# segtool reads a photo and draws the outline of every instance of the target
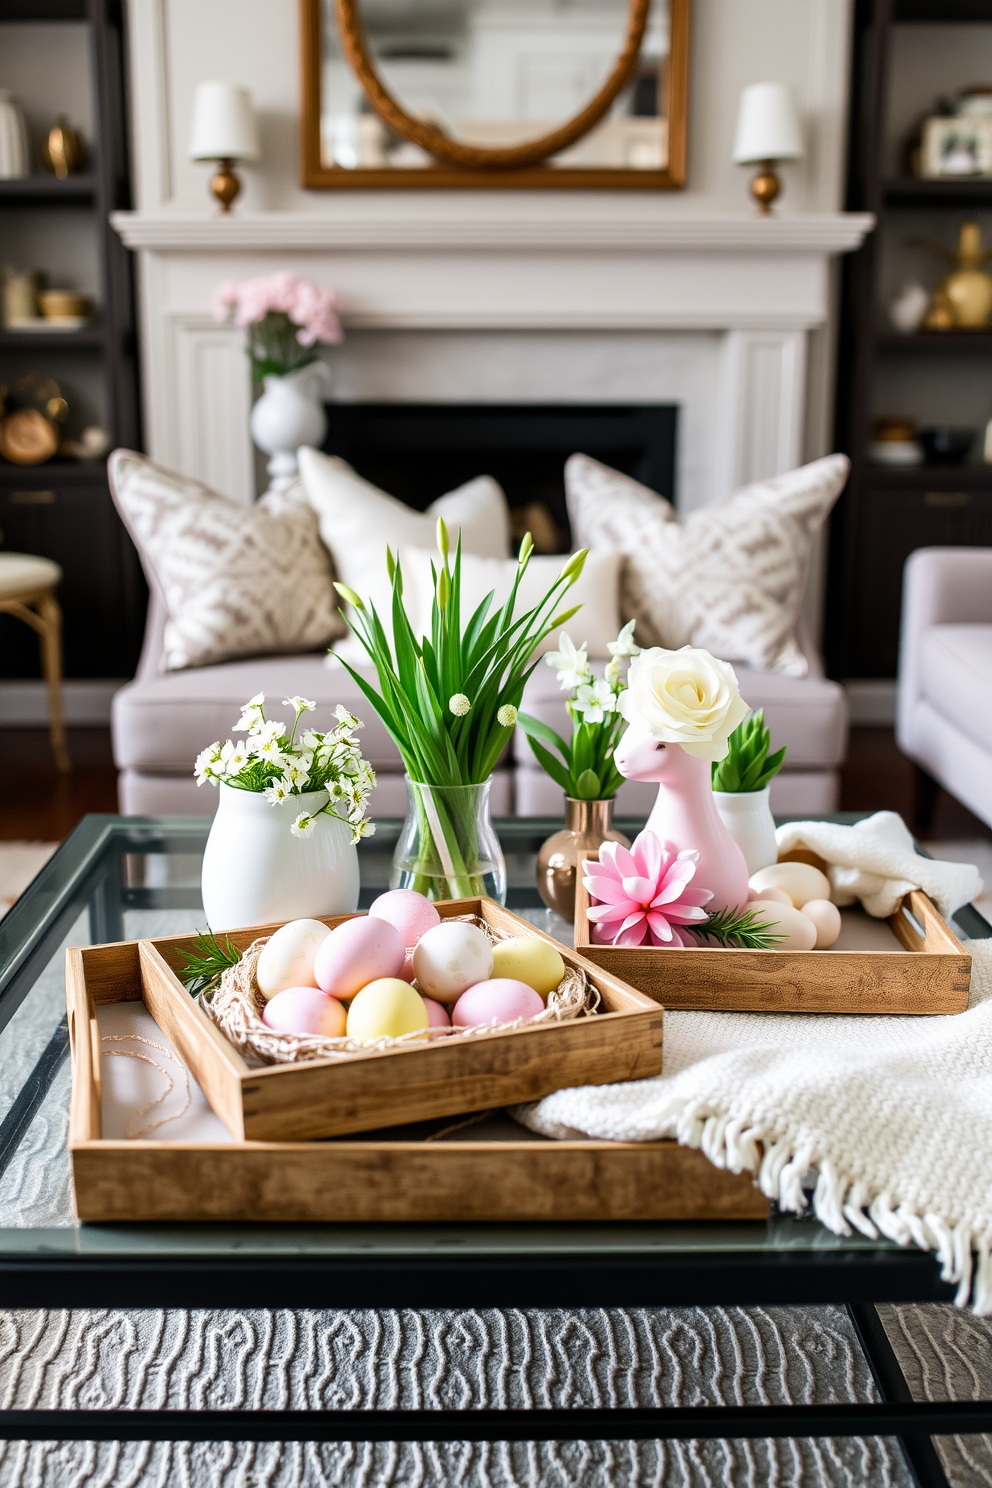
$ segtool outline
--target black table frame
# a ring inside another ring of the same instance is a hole
[[[0,1257],[0,1286],[8,1307],[351,1308],[431,1307],[443,1290],[445,1307],[555,1308],[845,1304],[877,1386],[879,1402],[822,1406],[719,1406],[597,1409],[463,1410],[16,1410],[0,1411],[0,1440],[302,1441],[459,1441],[628,1440],[888,1435],[897,1437],[918,1488],[949,1488],[932,1437],[992,1432],[992,1402],[915,1402],[875,1308],[877,1302],[948,1302],[955,1290],[940,1280],[936,1260],[924,1252],[891,1248],[758,1251],[743,1245],[719,1250],[624,1251],[585,1249],[554,1255],[472,1252],[461,1254],[225,1255],[135,1252],[129,1255],[19,1253],[11,1246]],[[93,941],[122,939],[124,908],[185,906],[189,900],[166,890],[128,889],[124,883],[125,854],[154,850],[162,831],[155,819],[87,816],[0,925],[0,1029],[7,1024],[87,901]],[[56,1030],[0,1126],[0,1176],[5,1171],[69,1051],[65,1022]],[[204,827],[190,820],[187,839],[172,830],[169,850],[200,850]],[[970,906],[956,917],[967,934],[985,937],[992,930]],[[68,854],[77,864],[71,883],[59,888],[56,858]]]

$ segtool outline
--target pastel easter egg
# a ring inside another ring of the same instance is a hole
[[[761,900],[785,904],[791,904],[792,902],[788,894],[777,888],[770,888],[763,890],[755,888],[750,888],[748,896],[749,901]]]
[[[411,985],[395,977],[386,977],[372,981],[358,992],[351,1003],[347,1015],[347,1033],[352,1039],[365,1040],[386,1036],[395,1038],[429,1027],[429,1016],[423,1000]]]
[[[448,920],[427,931],[420,940],[414,952],[413,964],[418,988],[428,996],[444,1003],[454,1003],[467,988],[490,977],[493,969],[493,949],[484,932],[476,926],[463,921]]]
[[[495,977],[475,984],[462,993],[452,1009],[452,1025],[458,1027],[473,1027],[494,1022],[511,1022],[519,1018],[530,1019],[544,1010],[544,1002],[535,990],[520,980],[503,977]]]
[[[314,963],[318,949],[331,932],[327,926],[315,919],[304,918],[288,922],[273,933],[259,955],[256,971],[256,982],[262,994],[267,1000],[288,987],[315,986]]]
[[[348,1000],[369,983],[381,978],[397,977],[403,966],[405,951],[400,932],[384,919],[359,916],[344,922],[329,933],[319,948],[314,965],[316,981],[323,991]]]
[[[782,937],[770,948],[779,951],[813,950],[816,944],[817,932],[812,920],[791,905],[784,905],[774,901],[759,900],[747,903],[747,910],[755,912],[771,934]]]
[[[428,1027],[451,1027],[451,1019],[448,1009],[441,1003],[428,997],[422,997],[422,1001],[427,1012],[428,1018]]]
[[[784,862],[770,865],[758,871],[749,880],[749,887],[759,891],[774,888],[784,891],[795,908],[800,909],[811,899],[830,899],[830,884],[826,874],[809,864],[798,862]]]
[[[802,908],[802,913],[811,920],[816,930],[816,949],[826,949],[833,945],[839,937],[842,925],[840,910],[831,901],[824,899],[815,899],[807,902]]]
[[[318,1034],[328,1037],[343,1037],[346,1030],[346,1011],[339,1001],[314,987],[296,986],[281,990],[268,1001],[262,1014],[263,1022],[274,1031],[302,1035]]]
[[[424,896],[410,889],[394,889],[380,895],[373,903],[368,912],[370,917],[380,918],[392,924],[400,933],[407,949],[413,948],[425,932],[441,923],[437,908]]]
[[[561,983],[565,973],[565,964],[560,954],[549,942],[537,937],[520,936],[501,941],[493,946],[493,977],[517,980],[532,988],[544,999]]]

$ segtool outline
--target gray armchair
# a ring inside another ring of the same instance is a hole
[[[926,829],[938,785],[948,791],[988,825],[992,827],[992,549],[964,548],[931,548],[914,551],[905,566],[898,684],[897,741],[901,750],[915,762],[919,774],[918,827]]]

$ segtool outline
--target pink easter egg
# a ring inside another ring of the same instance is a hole
[[[319,1034],[328,1037],[343,1037],[346,1030],[346,1012],[340,1001],[313,987],[297,986],[282,990],[267,1002],[262,1015],[263,1021],[272,1031],[301,1035]]]
[[[523,982],[509,978],[491,978],[472,986],[462,993],[452,1010],[452,1025],[458,1027],[472,1027],[493,1022],[511,1022],[519,1018],[530,1018],[544,1011],[544,1003],[539,994]]]
[[[408,889],[394,889],[380,895],[373,903],[368,912],[370,917],[380,918],[393,925],[402,935],[406,949],[412,949],[424,933],[440,923],[440,914],[425,896]]]
[[[428,997],[422,996],[422,1000],[427,1011],[429,1027],[451,1027],[451,1020],[448,1010],[442,1003]]]
[[[314,975],[319,987],[326,993],[346,999],[353,997],[370,982],[384,978],[398,977],[404,965],[405,949],[400,932],[384,919],[359,916],[344,922],[331,931],[318,949],[314,962]]]

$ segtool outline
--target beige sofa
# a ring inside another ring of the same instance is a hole
[[[288,696],[299,693],[318,702],[317,721],[340,701],[364,718],[363,749],[379,776],[371,807],[373,814],[392,816],[405,814],[405,792],[400,757],[384,729],[341,664],[329,664],[323,653],[245,660],[160,675],[164,614],[161,601],[153,592],[143,651],[136,677],[116,694],[113,703],[113,738],[121,811],[130,814],[213,813],[217,797],[212,787],[197,788],[191,770],[198,751],[215,740],[229,738],[242,703],[261,690],[275,705]],[[818,660],[807,647],[811,673],[803,680],[740,669],[742,694],[753,708],[763,707],[776,746],[788,745],[787,765],[772,786],[772,805],[778,813],[800,815],[837,809],[840,767],[845,755],[848,723],[843,689],[824,677]],[[494,815],[562,815],[561,792],[537,765],[519,729],[497,772],[491,797]],[[523,707],[563,733],[568,731],[567,715],[553,670],[541,663],[528,684]],[[655,787],[632,782],[622,788],[617,808],[620,815],[646,815],[654,799]]]

